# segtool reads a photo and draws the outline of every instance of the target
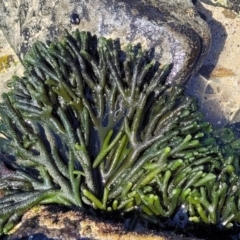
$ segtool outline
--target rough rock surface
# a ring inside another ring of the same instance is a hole
[[[201,0],[202,2],[216,6],[224,7],[225,8],[229,9],[234,12],[240,16],[240,5],[239,0]]]
[[[198,239],[185,237],[171,233],[156,232],[147,230],[145,226],[140,226],[133,232],[126,231],[126,227],[120,223],[113,224],[109,221],[104,221],[91,217],[85,215],[84,213],[75,211],[67,211],[55,206],[42,206],[40,207],[36,207],[26,213],[22,219],[21,223],[13,229],[13,232],[8,240],[25,239],[27,235],[29,239],[34,239],[37,233],[40,238],[37,239],[66,240],[75,240],[79,239],[92,240],[131,240],[135,239],[140,240],[196,240]]]
[[[26,52],[34,41],[39,40],[52,40],[61,34],[66,27],[69,31],[79,28],[80,30],[89,31],[94,34],[115,38],[119,38],[121,45],[126,45],[129,41],[136,44],[140,43],[144,49],[152,49],[152,54],[155,59],[160,60],[162,64],[173,63],[173,70],[168,79],[168,83],[176,82],[182,83],[198,70],[202,62],[208,51],[210,43],[210,32],[208,27],[204,20],[198,15],[191,0],[136,0],[132,1],[124,0],[74,0],[66,1],[26,0],[18,2],[14,1],[2,0],[0,6],[0,26],[7,37],[11,45],[18,55],[22,57]],[[78,15],[80,19],[71,19],[71,23],[76,23],[75,25],[70,23],[70,17],[74,13]]]
[[[19,60],[19,59],[13,50],[10,46],[8,42],[4,36],[1,30],[0,31],[0,92],[2,92],[2,89],[6,89],[6,87],[5,85],[7,80],[12,78],[12,75],[16,75],[21,76],[23,75],[23,68],[21,63]]]
[[[240,73],[240,61],[239,57],[240,51],[240,15],[238,15],[226,8],[205,4],[196,4],[195,6],[198,10],[203,15],[205,20],[208,24],[212,35],[212,44],[209,53],[204,62],[197,75],[188,82],[189,86],[189,93],[197,97],[199,101],[199,105],[204,113],[207,121],[211,121],[215,126],[220,127],[226,126],[228,124],[234,124],[240,121],[240,83],[239,79]],[[240,1],[237,0],[239,5],[240,7]]]

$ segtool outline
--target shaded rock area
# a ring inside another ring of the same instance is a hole
[[[26,213],[23,217],[21,222],[12,232],[11,237],[7,238],[10,240],[37,239],[75,240],[77,239],[94,240],[128,240],[132,239],[143,240],[193,240],[196,238],[190,238],[175,234],[170,232],[166,233],[150,231],[142,225],[137,226],[136,230],[131,232],[126,230],[126,226],[120,223],[108,221],[102,221],[78,211],[67,211],[55,206],[42,206],[40,207],[36,207]]]
[[[136,45],[140,43],[144,49],[149,49],[156,60],[160,60],[162,64],[168,64],[173,63],[173,69],[167,80],[170,85],[172,82],[183,83],[199,69],[208,51],[210,44],[210,32],[208,26],[195,9],[191,0],[187,0],[183,1],[179,0],[137,0],[133,1],[123,0],[97,0],[47,1],[43,0],[35,1],[26,0],[19,2],[3,0],[0,9],[0,26],[11,45],[21,59],[34,41],[38,40],[43,41],[48,40],[52,41],[57,37],[62,35],[65,28],[71,31],[77,28],[83,31],[89,31],[93,34],[119,39],[121,45],[124,46],[130,42]]]
[[[227,8],[204,4],[195,4],[196,7],[208,24],[212,35],[212,44],[209,53],[204,62],[197,75],[188,82],[189,86],[189,93],[198,98],[201,109],[205,114],[207,121],[211,121],[215,126],[222,127],[230,123],[234,124],[240,121],[239,113],[240,101],[240,83],[239,79],[240,73],[240,61],[239,57],[240,51],[240,17]]]

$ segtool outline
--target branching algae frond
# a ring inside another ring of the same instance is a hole
[[[234,222],[240,222],[239,160],[234,152],[228,151],[222,152],[213,140],[208,136],[212,130],[209,123],[202,121],[203,115],[197,111],[195,99],[183,94],[183,88],[179,86],[165,86],[164,81],[170,70],[170,66],[159,67],[158,63],[151,62],[148,52],[142,52],[141,48],[129,46],[124,53],[117,43],[103,38],[96,38],[85,32],[74,31],[72,35],[66,33],[61,41],[47,45],[40,42],[34,44],[31,51],[25,56],[24,62],[26,70],[23,78],[14,77],[10,83],[11,91],[2,95],[4,101],[0,105],[0,111],[2,119],[2,133],[6,138],[1,150],[9,155],[4,158],[0,169],[1,183],[0,187],[4,196],[0,200],[0,233],[7,233],[27,210],[37,204],[54,203],[86,209],[93,208],[111,212],[125,212],[134,211],[145,217],[149,216],[154,221],[158,221],[158,217],[171,217],[176,209],[184,204],[188,212],[190,221],[217,224],[224,227],[231,227]]]

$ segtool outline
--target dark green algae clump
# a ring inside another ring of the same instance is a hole
[[[34,205],[55,203],[98,214],[111,213],[116,216],[123,216],[129,212],[140,218],[158,224],[161,218],[171,218],[181,206],[185,207],[190,222],[213,224],[221,228],[230,228],[236,223],[240,223],[239,155],[238,150],[239,142],[232,139],[233,146],[227,142],[222,146],[218,144],[220,138],[213,137],[211,124],[203,121],[203,114],[198,112],[195,99],[184,94],[184,88],[178,85],[170,86],[163,84],[172,66],[159,67],[159,63],[152,61],[150,52],[143,52],[140,46],[128,46],[124,52],[118,42],[103,38],[97,38],[85,32],[76,31],[71,35],[66,32],[61,41],[46,45],[41,42],[34,43],[30,52],[24,57],[25,72],[23,77],[14,76],[9,83],[11,90],[2,95],[3,101],[0,105],[1,131],[5,138],[1,138],[2,156],[0,171],[0,188],[3,196],[0,200],[0,233],[7,233],[20,219],[23,214]]]

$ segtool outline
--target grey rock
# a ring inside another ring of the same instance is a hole
[[[94,34],[119,39],[123,48],[130,42],[134,44],[140,43],[143,49],[150,49],[154,59],[162,64],[168,64],[173,63],[173,69],[167,80],[167,84],[178,83],[183,83],[195,73],[201,65],[209,49],[211,38],[209,29],[207,25],[197,12],[191,0],[86,0],[54,1],[38,0],[32,1],[28,0],[24,0],[19,3],[16,1],[2,1],[0,8],[0,25],[14,50],[21,59],[35,40],[48,40],[52,41],[57,37],[61,36],[65,28],[71,31],[77,28],[83,31],[88,31]],[[70,23],[70,15],[73,13],[78,14],[80,21],[79,25]]]

